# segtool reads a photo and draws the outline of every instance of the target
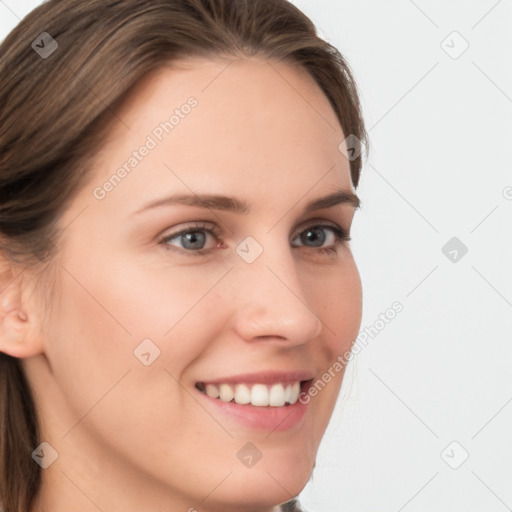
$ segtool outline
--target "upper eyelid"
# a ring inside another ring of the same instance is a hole
[[[177,230],[177,231],[166,235],[162,235],[158,237],[161,240],[168,240],[178,236],[183,233],[196,230],[199,231],[206,231],[211,233],[216,236],[220,236],[222,233],[222,229],[209,221],[193,221],[190,225]],[[349,235],[350,229],[345,229],[336,222],[318,218],[314,218],[303,222],[297,227],[294,233],[299,233],[307,228],[317,226],[330,227],[344,231]]]
[[[210,232],[213,234],[217,233],[221,233],[221,229],[219,229],[216,225],[207,223],[202,221],[196,221],[189,225],[170,233],[157,236],[161,240],[166,240],[171,239],[180,235],[180,234],[195,231],[205,231]]]

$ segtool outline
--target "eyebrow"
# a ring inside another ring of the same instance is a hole
[[[158,207],[178,204],[231,212],[243,214],[248,214],[251,210],[250,206],[246,201],[233,197],[211,194],[174,194],[148,203],[133,213],[137,214]],[[314,211],[331,207],[340,204],[346,204],[350,205],[355,209],[360,208],[361,202],[358,196],[354,193],[347,190],[339,189],[335,192],[323,197],[312,200],[305,205],[304,213],[308,213]]]

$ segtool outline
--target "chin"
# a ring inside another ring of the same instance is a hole
[[[315,464],[314,457],[310,457],[305,453],[301,453],[295,450],[291,453],[286,453],[286,450],[275,450],[282,453],[270,453],[270,449],[264,449],[261,459],[251,468],[236,468],[225,481],[222,485],[222,489],[226,503],[232,502],[235,511],[237,506],[260,508],[274,506],[287,501],[298,495],[302,491],[309,480]],[[219,493],[217,498],[221,498]]]
[[[223,504],[218,509],[226,512],[237,511],[241,509],[254,510],[276,506],[298,496],[307,483],[311,475],[311,470],[305,471],[296,471],[286,474],[270,471],[261,470],[255,473],[233,472],[215,492],[216,501]]]

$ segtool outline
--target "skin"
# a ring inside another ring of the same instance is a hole
[[[204,409],[195,398],[194,383],[234,374],[286,369],[309,369],[318,377],[349,349],[360,328],[362,295],[360,278],[348,241],[336,245],[328,228],[324,247],[335,247],[328,254],[298,237],[307,227],[328,223],[350,231],[355,209],[347,203],[304,214],[304,204],[339,189],[352,190],[348,161],[337,148],[345,137],[327,98],[308,74],[292,65],[254,57],[227,60],[190,59],[147,75],[115,112],[119,119],[90,171],[89,181],[72,200],[59,222],[65,227],[52,271],[50,308],[28,271],[5,288],[1,350],[20,358],[34,391],[43,426],[43,438],[57,450],[59,457],[43,474],[43,488],[32,511],[181,511],[266,512],[300,492],[310,478],[319,445],[335,405],[342,381],[342,371],[310,403],[301,427],[282,432],[261,432],[244,426],[214,410]],[[199,103],[103,200],[92,195],[144,142],[148,134],[192,95]],[[133,214],[147,203],[176,192],[226,194],[249,202],[250,214],[211,210],[187,205],[169,205]],[[200,222],[220,229],[220,237],[206,233],[206,255],[189,254],[178,237],[164,245],[159,239]],[[144,366],[132,352],[147,337],[162,351],[150,366]],[[249,265],[234,250],[249,235],[263,247],[263,253]],[[236,456],[246,441],[256,445],[263,458],[249,469]]]

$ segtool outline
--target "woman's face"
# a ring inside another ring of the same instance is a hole
[[[290,65],[253,58],[232,61],[190,59],[147,76],[115,113],[118,118],[84,185],[61,219],[62,235],[53,300],[45,330],[45,356],[24,361],[44,417],[44,439],[56,449],[60,458],[43,474],[77,509],[88,510],[92,503],[104,510],[264,510],[299,493],[309,478],[342,381],[342,371],[332,371],[338,357],[349,350],[361,324],[361,281],[348,242],[337,241],[337,229],[349,232],[355,209],[351,201],[325,203],[308,210],[307,205],[340,191],[352,192],[349,163],[337,147],[346,138],[326,97],[308,74]],[[331,368],[331,379],[315,394],[292,404],[298,380],[317,382]],[[238,402],[253,402],[261,405],[227,403],[234,391]]]

